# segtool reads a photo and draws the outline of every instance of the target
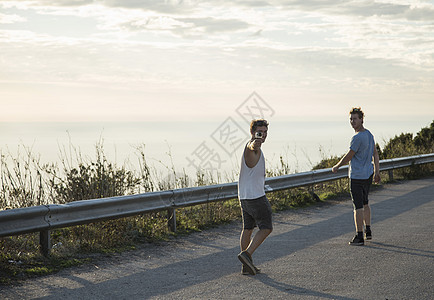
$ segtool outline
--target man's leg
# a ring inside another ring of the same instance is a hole
[[[364,217],[365,231],[365,235],[367,240],[371,240],[372,238],[372,233],[370,225],[371,225],[371,212],[369,204],[364,204]]]
[[[242,269],[241,273],[244,275],[249,275],[247,274],[256,275],[257,272],[258,274],[258,270],[253,264],[253,263],[251,255],[247,250],[252,241],[251,242],[251,238],[253,231],[253,229],[243,229],[241,233],[240,240],[240,245],[241,251],[239,255],[238,253],[238,258],[242,263]]]
[[[358,208],[360,209],[354,209],[354,220],[357,234],[356,235],[349,243],[351,245],[356,245],[356,246],[360,245],[364,245],[363,230],[363,221],[364,215],[363,208]]]
[[[364,222],[365,226],[370,226],[371,224],[371,212],[369,204],[365,204],[363,209],[364,213]]]
[[[371,240],[372,238],[372,233],[370,225],[371,225],[371,209],[370,209],[368,197],[370,188],[372,183],[372,175],[366,182],[364,186],[363,201],[364,216],[365,234],[367,240]]]
[[[252,224],[257,225],[260,229],[257,231],[252,240],[253,230],[245,230],[241,233],[240,242],[241,252],[238,256],[239,259],[250,274],[254,275],[260,271],[253,264],[252,255],[272,231],[272,211],[270,203],[265,196],[259,198],[246,203],[246,201],[241,202],[242,205],[249,206],[246,210],[249,209],[251,213],[248,216],[243,214],[243,219],[244,227],[251,228],[245,221],[248,220],[253,221]]]
[[[356,232],[363,232],[364,213],[364,209],[355,209],[354,212],[354,216],[355,226]]]
[[[260,229],[254,236],[250,243],[245,249],[251,256],[254,252],[262,243],[268,236],[272,231],[272,229]]]
[[[243,229],[241,233],[240,240],[240,245],[241,251],[245,251],[247,249],[251,242],[251,237],[253,230],[251,229]]]
[[[363,230],[364,215],[363,204],[363,186],[359,180],[355,179],[350,179],[350,188],[351,196],[353,201],[354,215],[354,220],[356,232],[356,236],[348,243],[351,245],[364,245]]]

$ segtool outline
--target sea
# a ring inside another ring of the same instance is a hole
[[[125,122],[0,122],[0,154],[11,158],[26,157],[29,153],[43,163],[54,163],[60,165],[66,160],[73,164],[82,161],[96,161],[97,147],[102,148],[107,160],[113,164],[132,170],[139,170],[144,158],[148,166],[161,175],[176,173],[194,176],[198,172],[220,173],[221,182],[236,181],[243,147],[249,138],[248,131],[249,125],[241,120],[229,118],[219,121],[179,121]],[[282,120],[271,120],[267,139],[262,148],[266,159],[267,169],[280,169],[282,160],[287,164],[291,173],[308,171],[323,159],[333,156],[342,156],[348,149],[350,139],[354,132],[347,119],[310,119],[304,120],[300,119],[296,121]],[[415,135],[422,128],[428,126],[434,119],[428,116],[421,118],[403,118],[396,120],[376,119],[364,124],[374,135],[381,148],[391,138],[402,133],[411,133]]]

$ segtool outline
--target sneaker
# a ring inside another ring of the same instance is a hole
[[[242,265],[241,274],[244,275],[250,275],[250,273],[244,265],[243,263]]]
[[[365,236],[366,240],[371,240],[372,238],[372,232],[370,231],[366,231]]]
[[[238,258],[243,264],[243,265],[247,271],[250,275],[256,275],[256,272],[255,267],[253,264],[251,257],[247,251],[242,251],[242,252],[238,254]]]
[[[243,263],[241,273],[243,275],[250,275],[250,273],[244,265]],[[256,273],[257,274],[261,272],[260,268],[258,268],[255,266],[254,266]]]
[[[349,242],[349,245],[358,246],[364,245],[364,242],[363,237],[361,238],[358,237],[358,235],[354,235],[356,236]]]

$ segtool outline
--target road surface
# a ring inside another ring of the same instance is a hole
[[[253,256],[255,264],[262,269],[262,273],[255,276],[240,275],[241,265],[237,258],[241,224],[237,222],[156,245],[146,245],[140,249],[100,260],[94,264],[70,269],[45,277],[29,280],[17,286],[3,287],[0,293],[1,299],[207,299],[434,299],[434,178],[387,184],[372,192],[370,196],[373,217],[372,222],[373,240],[362,246],[349,246],[348,241],[353,237],[354,231],[351,200],[342,201],[274,214],[275,230]]]

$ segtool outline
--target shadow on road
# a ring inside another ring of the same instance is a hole
[[[259,274],[253,278],[257,280],[268,286],[287,294],[289,296],[297,296],[295,295],[304,296],[312,296],[324,299],[351,300],[355,300],[355,298],[351,298],[338,296],[325,293],[311,290],[284,283],[276,281],[265,274]]]
[[[398,253],[417,256],[425,257],[430,258],[434,258],[434,251],[430,251],[417,249],[413,248],[403,247],[395,245],[377,242],[370,242],[369,244],[365,245],[365,246],[369,248]]]

